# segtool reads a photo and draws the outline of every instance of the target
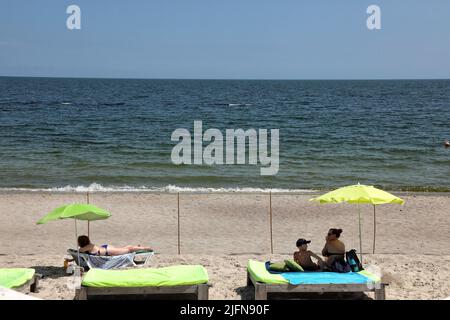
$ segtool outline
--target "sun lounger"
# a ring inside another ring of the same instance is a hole
[[[81,288],[77,290],[76,297],[80,300],[84,300],[92,298],[96,296],[113,296],[134,295],[139,296],[148,295],[185,294],[195,294],[198,300],[207,300],[209,287],[207,270],[202,266],[198,265],[180,265],[161,268],[140,268],[117,270],[92,269],[85,273],[82,280]]]
[[[38,282],[41,277],[41,275],[35,273],[35,269],[25,268],[0,268],[0,287],[11,289],[23,292],[37,292]]]
[[[85,253],[80,253],[76,250],[72,249],[68,249],[67,252],[73,258],[77,265],[84,268],[86,270],[90,269],[89,255]],[[135,252],[133,260],[135,265],[140,265],[144,266],[148,265],[154,253],[153,251],[139,251]],[[112,257],[121,257],[119,256],[102,256],[102,259],[115,259]]]
[[[312,272],[295,272],[275,274],[269,272],[266,267],[265,263],[252,260],[249,260],[247,267],[247,285],[252,285],[255,289],[255,300],[267,300],[268,293],[317,293],[334,292],[338,293],[345,292],[374,292],[376,300],[385,300],[385,287],[387,284],[382,282],[381,279],[367,271],[363,271],[356,273]]]
[[[0,287],[0,301],[3,300],[43,300],[30,295],[19,292],[15,290]]]

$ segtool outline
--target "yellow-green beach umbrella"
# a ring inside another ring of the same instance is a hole
[[[112,215],[107,211],[91,204],[77,203],[67,205],[57,208],[45,216],[36,223],[41,225],[50,221],[62,219],[75,219],[75,233],[77,236],[77,220],[84,220],[88,222],[88,236],[89,234],[89,222],[91,221],[108,219]]]
[[[62,219],[66,219],[71,218],[75,220],[75,229],[77,235],[76,220],[83,220],[88,221],[88,236],[89,234],[89,221],[101,220],[109,218],[112,215],[107,211],[105,210],[90,204],[82,204],[74,203],[57,208],[52,211],[38,221],[37,224],[43,224],[50,221]]]
[[[46,223],[50,221],[62,219],[74,219],[75,223],[75,230],[76,238],[78,237],[77,230],[77,226],[76,221],[81,220],[88,221],[88,236],[89,234],[89,221],[101,220],[109,218],[111,215],[109,212],[93,205],[87,204],[78,204],[76,203],[63,206],[55,209],[51,212],[46,215],[37,222],[37,224],[42,224]],[[78,264],[80,259],[78,255]]]
[[[310,199],[310,201],[316,201],[320,203],[337,203],[346,202],[352,204],[372,204],[374,207],[374,232],[373,253],[375,253],[375,234],[376,230],[375,223],[376,223],[375,216],[375,205],[394,203],[404,205],[404,200],[380,189],[378,189],[372,186],[358,184],[340,188],[327,193],[318,197]],[[361,212],[358,205],[359,221],[360,253],[362,261],[362,249],[361,226]]]
[[[108,219],[111,215],[108,211],[89,204],[75,204],[77,203],[67,205],[57,208],[39,220],[36,224],[43,224],[50,221],[61,219],[65,219],[70,218],[78,220],[83,220],[90,221]]]

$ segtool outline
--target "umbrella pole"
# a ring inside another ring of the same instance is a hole
[[[273,230],[272,213],[272,195],[270,190],[269,192],[269,207],[270,229],[270,238],[271,254],[273,254]]]
[[[75,217],[74,222],[75,220],[75,225],[76,241],[77,252],[78,262],[79,267],[80,265],[80,259],[78,242],[77,227],[77,220]]]
[[[87,204],[90,204],[89,192],[86,193],[86,198]],[[90,237],[90,222],[88,219],[88,237]]]
[[[181,252],[180,235],[180,195],[178,191],[177,196],[177,241],[178,253],[180,256]]]
[[[376,208],[374,204],[373,206],[374,211],[373,215],[374,219],[373,224],[374,224],[373,241],[373,254],[375,254],[376,235]]]
[[[360,248],[360,255],[361,265],[363,262],[362,245],[362,236],[361,219],[361,209],[359,203],[358,205],[358,209],[359,225],[359,232]]]

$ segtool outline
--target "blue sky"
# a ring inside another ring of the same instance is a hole
[[[58,0],[50,1],[0,0],[0,75],[28,76],[99,77],[153,78],[310,79],[450,78],[450,1],[446,0],[369,0],[348,0],[344,1],[322,0],[220,0],[151,0],[143,1]],[[382,30],[370,31],[366,28],[366,9],[371,3],[381,6]],[[66,7],[71,4],[80,5],[82,14],[82,29],[70,31],[66,27]]]

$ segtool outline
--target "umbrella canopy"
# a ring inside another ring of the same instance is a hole
[[[43,224],[50,221],[61,219],[73,218],[73,219],[90,221],[106,219],[112,215],[109,212],[105,210],[89,204],[72,204],[60,207],[54,210],[39,220],[36,224]]]
[[[352,204],[372,204],[374,207],[374,226],[373,253],[375,253],[376,223],[375,205],[395,203],[403,205],[405,201],[402,199],[380,189],[370,186],[362,185],[358,183],[357,185],[353,185],[340,188],[315,198],[310,199],[310,201],[316,201],[320,203],[337,203],[346,202]],[[358,205],[359,228],[360,248],[361,263],[362,261],[362,246],[361,223],[361,212]]]
[[[371,186],[357,184],[357,185],[346,186],[327,193],[321,196],[312,199],[309,201],[317,201],[321,203],[335,203],[346,202],[352,204],[371,204],[375,205],[382,204],[394,203],[399,204],[404,204],[404,200],[389,193]]]

